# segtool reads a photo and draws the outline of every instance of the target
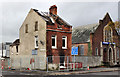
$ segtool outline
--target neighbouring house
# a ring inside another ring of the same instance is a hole
[[[99,20],[99,25],[95,31],[94,33],[91,33],[91,37],[92,51],[93,51],[92,53],[93,55],[97,55],[101,56],[101,59],[104,64],[113,65],[115,65],[120,62],[119,58],[120,54],[119,55],[120,47],[120,37],[119,33],[116,28],[115,25],[115,24],[110,17],[111,16],[107,13],[103,19],[104,20]]]
[[[91,46],[90,41],[90,33],[95,31],[95,30],[98,26],[98,24],[90,24],[86,25],[80,26],[73,28],[72,37],[72,46],[74,47],[78,47],[78,56],[82,56],[80,55],[87,56],[91,56],[92,54]]]
[[[1,43],[0,46],[0,57],[5,58],[9,58],[10,56],[10,48],[9,48],[12,43],[10,42],[3,42],[5,43]]]
[[[110,17],[111,16],[107,13],[103,19],[104,20],[99,20],[99,25],[92,24],[88,26],[88,25],[86,26],[82,26],[73,30],[72,40],[73,46],[75,42],[76,43],[84,43],[84,45],[87,41],[90,48],[88,52],[88,54],[92,53],[93,56],[101,56],[101,62],[108,65],[115,65],[120,62],[120,57],[119,59],[120,55],[119,53],[120,49],[120,37],[119,32],[117,27],[116,29],[116,23],[114,23]]]
[[[88,52],[90,50],[88,45],[90,44],[88,43],[74,43],[73,45],[72,43],[72,48],[77,47],[78,48],[77,52],[78,50],[78,55],[75,56],[85,56],[89,55]]]
[[[8,68],[10,65],[10,61],[9,63],[10,57],[10,45],[13,43],[9,42],[4,42],[0,44],[0,52],[1,64],[4,68]]]
[[[46,61],[47,59],[48,63],[64,63],[65,59],[65,56],[71,56],[71,52],[72,38],[72,26],[70,25],[57,15],[57,7],[58,6],[54,5],[49,8],[49,13],[47,12],[41,12],[35,9],[31,9],[28,14],[21,27],[20,26],[19,35],[19,39],[18,39],[14,42],[13,43],[10,48],[11,50],[11,61],[12,67],[16,68],[20,68],[20,65],[24,66],[24,68],[27,67],[31,67],[31,61],[34,62],[35,62],[35,69],[46,69]],[[17,62],[20,60],[21,63]],[[63,57],[60,57],[61,55]],[[48,58],[48,59],[46,58],[47,56]],[[20,58],[22,59],[17,59]],[[58,55],[59,57],[57,57]]]

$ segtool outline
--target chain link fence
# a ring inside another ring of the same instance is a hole
[[[30,56],[25,56],[23,57],[11,57],[9,60],[5,60],[3,63],[5,64],[1,65],[5,68],[3,69],[11,69],[26,70],[33,70],[48,71],[46,72],[51,71],[69,71],[74,70],[72,71],[77,70],[83,70],[83,69],[88,67],[88,65],[91,66],[97,66],[101,65],[101,57],[99,56],[56,56],[40,57],[34,56],[28,57]]]

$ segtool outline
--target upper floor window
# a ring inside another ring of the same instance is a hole
[[[28,24],[26,24],[25,27],[25,33],[28,33]]]
[[[68,37],[64,36],[62,38],[62,48],[65,49],[67,48],[67,38]]]
[[[36,21],[35,24],[35,31],[38,31],[38,21]]]
[[[111,27],[107,25],[107,26],[104,27],[104,41],[107,42],[112,42],[112,28]]]
[[[56,35],[52,36],[52,48],[56,48],[57,47],[56,44],[56,36],[54,36]]]
[[[18,46],[16,46],[16,51],[18,54]]]
[[[38,48],[38,36],[35,36],[35,48]]]

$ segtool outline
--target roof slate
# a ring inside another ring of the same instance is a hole
[[[72,43],[81,43],[90,42],[90,38],[88,37],[90,37],[90,33],[95,33],[93,32],[97,29],[98,25],[99,24],[88,24],[90,25],[85,25],[74,28],[72,32]]]
[[[56,23],[60,25],[71,26],[70,24],[69,24],[57,15],[50,14],[50,16],[48,12],[44,12],[40,11],[42,12],[37,11],[39,10],[33,9],[36,13],[42,17],[47,23],[47,25],[53,25],[55,23],[52,22],[51,17],[56,21]]]

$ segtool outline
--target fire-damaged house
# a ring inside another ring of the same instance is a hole
[[[22,62],[24,62],[24,64],[20,64],[25,67],[29,67],[30,66],[29,64],[31,63],[29,58],[35,58],[36,56],[36,60],[32,61],[35,62],[37,61],[38,63],[35,64],[35,68],[38,69],[46,69],[46,61],[47,59],[49,63],[57,63],[55,62],[61,63],[59,62],[64,63],[65,58],[63,56],[70,56],[71,52],[72,36],[72,26],[67,23],[61,18],[57,15],[57,9],[56,5],[54,5],[49,8],[49,13],[47,12],[39,12],[39,11],[35,9],[31,9],[28,14],[22,25],[19,30],[19,44],[11,46],[11,56],[11,61],[14,63],[15,58],[22,58]],[[19,68],[19,64],[17,64],[17,60],[14,65],[14,68]],[[19,50],[15,52],[12,51],[13,50],[17,49],[16,48]],[[55,57],[53,56],[61,56],[63,57]],[[48,57],[48,59],[45,58]],[[16,46],[18,47],[14,47],[15,46]],[[38,58],[40,59],[37,59]],[[39,64],[40,63],[42,64]]]

